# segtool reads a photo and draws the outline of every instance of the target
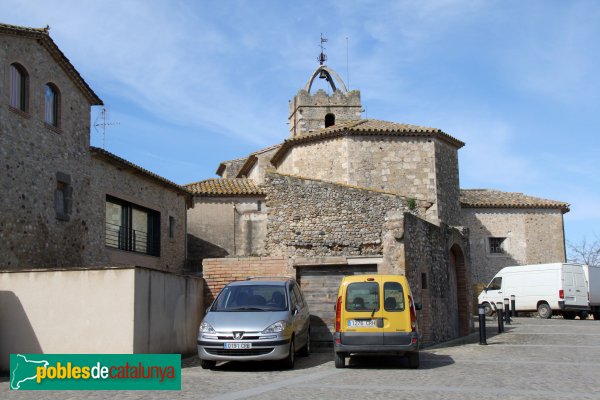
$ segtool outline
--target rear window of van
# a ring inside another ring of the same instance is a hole
[[[384,309],[387,311],[402,311],[405,309],[404,296],[403,289],[401,284],[397,282],[384,282]]]
[[[356,283],[352,283],[348,285],[346,296],[346,311],[367,311],[371,312],[379,310],[379,284],[376,282],[358,282]]]

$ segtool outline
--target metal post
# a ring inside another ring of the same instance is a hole
[[[504,312],[506,326],[511,324],[510,315],[509,300],[508,298],[504,298]]]
[[[479,321],[479,344],[482,345],[487,345],[486,336],[485,314],[485,308],[481,303],[478,307]]]
[[[510,296],[511,300],[511,313],[513,318],[516,317],[517,317],[516,306],[515,295],[512,295]]]
[[[502,333],[504,332],[503,313],[503,303],[501,302],[497,302],[496,305],[496,309],[498,321],[498,333]]]

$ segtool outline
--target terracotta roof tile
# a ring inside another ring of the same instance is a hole
[[[489,189],[461,189],[460,194],[460,198],[461,206],[465,208],[540,208],[561,209],[563,213],[569,212],[569,204],[564,202],[540,198],[526,195],[522,193],[514,192],[506,192]]]
[[[265,194],[263,190],[257,186],[253,180],[245,178],[215,178],[184,185],[190,192],[197,196],[238,196],[261,195]]]
[[[372,119],[363,119],[338,124],[318,131],[313,133],[305,134],[285,141],[274,155],[271,161],[274,165],[278,165],[290,148],[297,144],[321,140],[349,134],[372,135],[400,136],[405,137],[436,137],[458,148],[463,147],[465,143],[447,134],[439,129]]]
[[[50,54],[79,88],[89,101],[91,105],[103,105],[102,101],[84,80],[69,60],[59,48],[52,39],[49,34],[49,27],[43,28],[34,28],[11,25],[0,23],[0,33],[9,35],[29,37],[38,41],[43,47],[47,49]]]

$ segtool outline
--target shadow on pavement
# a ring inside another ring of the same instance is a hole
[[[219,362],[213,371],[237,371],[241,372],[274,371],[284,370],[280,361],[230,361],[226,362]],[[302,357],[296,356],[294,370],[299,370],[312,368],[325,363],[333,361],[333,353],[311,353],[311,355],[307,357]],[[196,356],[183,360],[182,361],[182,368],[200,368],[200,359]]]
[[[350,357],[347,366],[348,368],[365,369],[409,369],[408,362],[406,357],[398,356],[374,355],[356,355]],[[425,353],[420,353],[420,369],[423,370],[438,368],[454,364],[454,360],[450,356]]]

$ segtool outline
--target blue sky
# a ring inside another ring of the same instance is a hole
[[[467,143],[459,152],[461,188],[492,188],[569,202],[572,210],[564,216],[566,236],[572,242],[600,237],[600,178],[597,169],[600,151],[600,75],[597,71],[600,64],[600,3],[593,1],[503,1],[451,0],[429,1],[185,1],[165,0],[99,1],[3,0],[0,4],[1,22],[36,27],[50,25],[52,38],[107,105],[111,122],[119,124],[106,129],[106,149],[180,184],[214,177],[219,163],[282,141],[288,136],[288,101],[302,88],[317,65],[319,34],[324,33],[329,64],[347,81],[347,45],[350,89],[360,89],[367,117],[439,128]],[[92,129],[92,144],[102,147],[102,135]],[[91,120],[95,120],[99,110],[92,109]]]

